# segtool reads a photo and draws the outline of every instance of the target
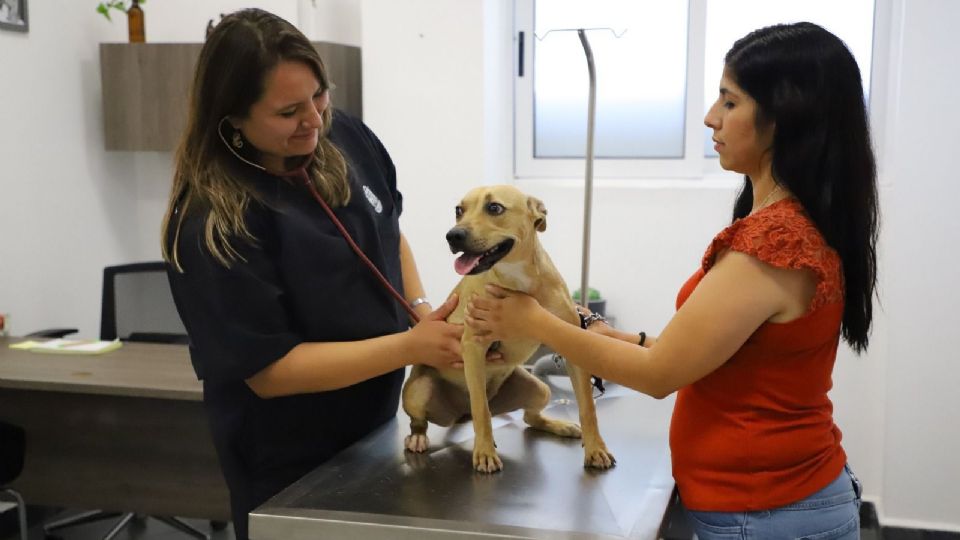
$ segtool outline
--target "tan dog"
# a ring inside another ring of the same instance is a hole
[[[487,345],[476,342],[469,327],[465,327],[462,342],[464,369],[437,369],[422,365],[415,366],[403,389],[403,408],[411,419],[411,434],[405,440],[406,449],[421,453],[428,448],[427,421],[446,427],[470,414],[475,432],[473,466],[480,472],[496,472],[503,466],[496,452],[491,423],[491,416],[523,408],[525,422],[535,428],[566,437],[581,438],[581,428],[572,423],[546,417],[541,413],[551,400],[548,386],[520,366],[539,348],[539,343],[528,341],[502,342],[498,349],[503,355],[503,363],[486,364]],[[546,229],[546,210],[542,202],[510,186],[488,186],[471,190],[456,209],[457,223],[446,235],[451,251],[464,253],[455,263],[456,270],[464,276],[455,289],[460,303],[447,320],[461,325],[464,320],[464,310],[472,295],[485,293],[484,287],[488,282],[530,294],[545,308],[570,323],[579,325],[579,318],[566,285],[538,240],[537,233]],[[610,468],[615,462],[599,433],[589,374],[567,362],[579,408],[586,467]]]

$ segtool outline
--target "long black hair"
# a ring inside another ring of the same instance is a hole
[[[876,244],[879,218],[875,159],[872,149],[860,70],[850,51],[840,39],[821,27],[807,22],[766,27],[752,32],[734,43],[725,58],[726,67],[739,86],[757,102],[757,126],[774,124],[772,173],[775,180],[786,187],[799,201],[829,245],[839,253],[843,268],[845,304],[841,328],[842,336],[858,354],[867,348],[872,320],[872,303],[876,282]],[[743,217],[750,213],[753,197],[751,181],[745,177],[744,186],[735,202],[733,219]]]

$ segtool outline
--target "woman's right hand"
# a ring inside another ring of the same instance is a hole
[[[408,333],[410,341],[408,345],[410,357],[415,358],[417,363],[429,365],[436,368],[446,368],[463,369],[461,340],[464,329],[463,325],[449,323],[445,320],[456,308],[458,304],[458,296],[454,294],[435,310],[422,318]],[[502,353],[492,349],[487,351],[485,361],[494,364],[503,363],[504,359]]]
[[[451,368],[462,367],[461,344],[461,338],[464,330],[463,326],[446,322],[446,318],[454,311],[458,304],[458,297],[454,293],[442,305],[424,317],[412,328],[407,333],[408,342],[407,347],[408,353],[417,363],[429,365],[436,368]]]

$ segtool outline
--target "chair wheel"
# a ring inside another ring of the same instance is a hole
[[[211,529],[215,531],[220,531],[224,530],[227,526],[229,522],[212,520],[210,522]]]

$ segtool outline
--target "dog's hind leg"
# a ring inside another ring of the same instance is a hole
[[[411,434],[405,438],[405,449],[418,453],[426,451],[429,445],[427,434],[428,422],[443,426],[449,426],[460,420],[469,410],[467,399],[458,388],[445,381],[431,368],[423,366],[415,366],[412,371],[402,390],[402,403],[404,411],[410,418]]]
[[[493,415],[500,414],[520,409],[524,409],[524,421],[533,428],[564,437],[577,438],[581,436],[580,427],[575,423],[551,418],[543,415],[542,411],[549,403],[551,395],[547,385],[525,369],[518,367],[502,385],[494,398],[490,400],[490,408]]]
[[[433,394],[434,386],[432,379],[424,375],[418,376],[415,370],[403,388],[402,399],[403,409],[410,418],[411,433],[404,440],[405,448],[410,451],[419,453],[425,451],[429,445],[427,434],[427,406]]]
[[[426,451],[429,446],[429,439],[426,433],[427,431],[428,422],[424,419],[411,417],[410,427],[412,432],[404,439],[404,444],[406,449],[413,452],[420,453]]]

